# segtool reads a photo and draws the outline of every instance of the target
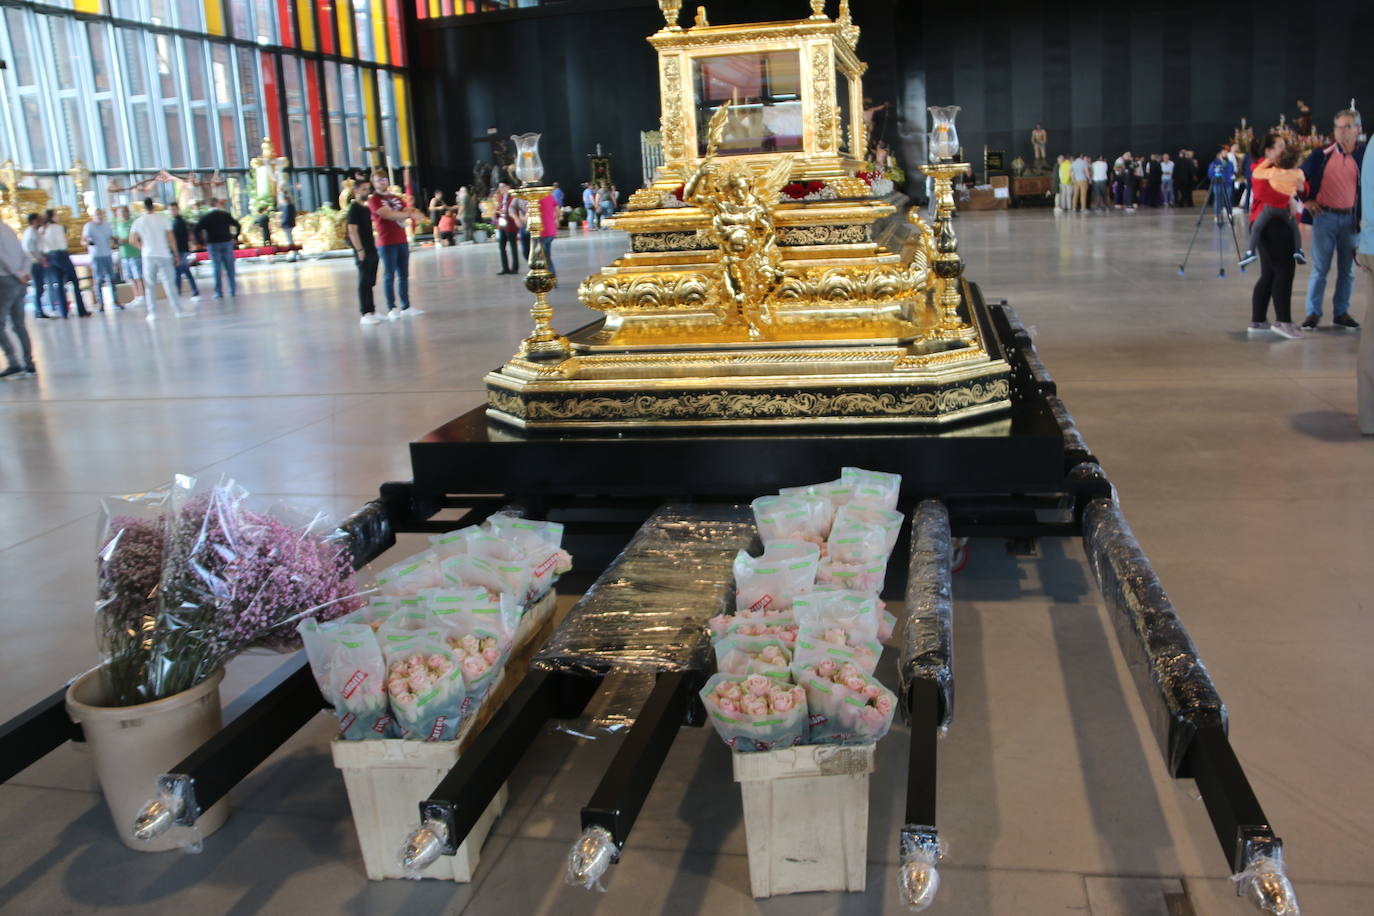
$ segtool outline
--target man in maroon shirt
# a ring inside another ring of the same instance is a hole
[[[1313,151],[1303,163],[1311,193],[1305,204],[1303,220],[1312,224],[1312,269],[1309,277],[1304,328],[1315,329],[1321,316],[1328,274],[1334,266],[1335,286],[1332,299],[1334,327],[1356,330],[1361,326],[1349,313],[1354,277],[1354,258],[1360,225],[1360,205],[1359,184],[1365,145],[1358,142],[1361,125],[1360,112],[1350,109],[1337,112],[1334,121],[1335,142],[1324,149]]]
[[[415,317],[423,314],[423,310],[410,307],[408,288],[408,241],[405,228],[406,220],[422,218],[422,214],[399,196],[389,191],[389,182],[385,172],[377,171],[373,176],[374,192],[368,201],[376,233],[377,248],[384,270],[384,287],[388,319],[395,320],[400,316]],[[398,276],[400,308],[395,307]]]

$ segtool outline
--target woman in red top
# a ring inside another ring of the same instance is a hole
[[[1288,339],[1302,338],[1303,334],[1291,320],[1291,296],[1295,270],[1294,254],[1295,248],[1291,231],[1282,220],[1269,220],[1253,243],[1260,255],[1261,273],[1252,293],[1252,319],[1246,331],[1251,336],[1270,332]],[[1252,223],[1266,205],[1280,208],[1288,206],[1288,196],[1274,189],[1266,179],[1255,178],[1252,171],[1251,180],[1252,202],[1250,217]],[[1262,163],[1273,167],[1285,146],[1284,138],[1271,132],[1255,140],[1252,150],[1253,169]],[[1268,320],[1268,307],[1272,299],[1275,322],[1271,325]]]

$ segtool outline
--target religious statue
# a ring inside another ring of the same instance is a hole
[[[478,200],[484,199],[490,195],[492,188],[488,180],[489,168],[483,160],[478,159],[473,168],[472,186],[473,192]]]
[[[1033,149],[1033,162],[1037,167],[1046,161],[1047,133],[1042,124],[1037,123],[1030,136]]]
[[[793,160],[781,156],[762,176],[756,176],[747,164],[733,163],[722,165],[715,160],[716,150],[726,126],[730,104],[723,103],[709,121],[707,154],[695,171],[685,177],[683,197],[711,217],[707,234],[721,253],[722,281],[726,300],[733,304],[729,318],[747,325],[751,340],[760,338],[773,320],[767,305],[783,278],[772,212],[780,192],[790,176]]]
[[[1298,136],[1303,137],[1309,137],[1312,133],[1312,123],[1311,110],[1302,99],[1298,99],[1296,104],[1299,115],[1297,121],[1297,126]]]
[[[285,170],[291,163],[286,157],[278,157],[270,137],[263,137],[261,148],[261,156],[252,158],[249,163],[255,174],[254,195],[257,199],[275,200],[279,188],[284,188],[288,185]]]

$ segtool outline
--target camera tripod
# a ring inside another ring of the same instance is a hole
[[[1185,275],[1186,266],[1202,224],[1210,205],[1215,213],[1214,199],[1223,200],[1226,221],[1230,228],[1238,261],[1242,258],[1235,229],[1233,209],[1231,203],[1231,184],[1223,178],[1212,178],[1209,193],[1200,208],[1194,231],[1183,262],[1179,266],[1179,276]],[[1224,246],[1219,239],[1217,248],[1218,252],[1218,276],[1224,278],[1226,274],[1224,264]],[[1241,272],[1246,269],[1242,265]]]

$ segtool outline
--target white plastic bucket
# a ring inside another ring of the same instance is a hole
[[[137,841],[131,835],[135,818],[146,803],[156,797],[156,778],[169,771],[221,729],[222,721],[219,687],[224,671],[219,670],[189,690],[161,700],[130,706],[108,706],[108,695],[99,667],[83,674],[69,686],[65,702],[70,718],[82,727],[118,837],[128,848],[148,852],[175,849],[190,838],[191,830],[197,830],[203,838],[222,826],[228,814],[227,798],[200,815],[195,828],[174,827],[152,841]]]

